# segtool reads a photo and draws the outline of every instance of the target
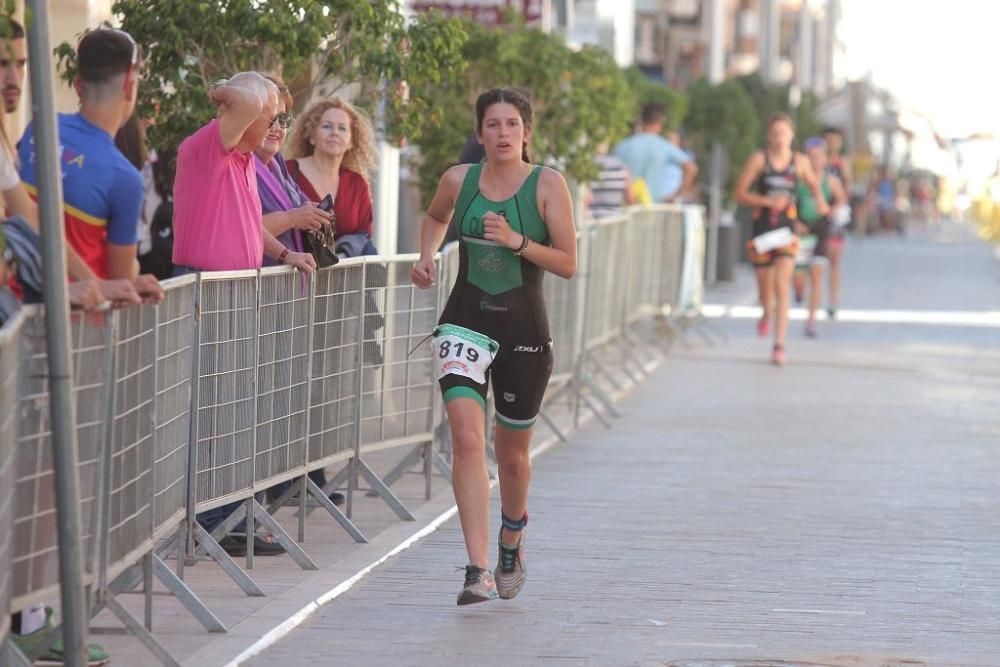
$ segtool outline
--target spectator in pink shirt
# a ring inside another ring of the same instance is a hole
[[[260,268],[265,255],[310,274],[317,267],[311,254],[289,250],[263,227],[261,208],[252,151],[260,145],[268,131],[278,119],[278,91],[275,85],[257,72],[242,72],[214,84],[209,94],[211,100],[219,109],[219,116],[183,141],[178,151],[174,198],[173,226],[174,234],[173,259],[177,275],[200,270],[231,270]]]
[[[213,85],[209,95],[218,108],[218,117],[184,140],[178,149],[174,195],[173,228],[174,237],[173,260],[176,275],[199,271],[256,269],[262,266],[264,254],[309,274],[317,268],[312,255],[287,248],[264,228],[253,151],[260,146],[269,130],[279,119],[279,92],[276,85],[257,72],[242,72]],[[252,541],[238,535],[227,535],[218,542],[231,556],[243,555],[252,542],[255,555],[275,555],[285,552],[281,545],[255,535]],[[200,513],[197,521],[210,533],[242,504],[238,501]]]

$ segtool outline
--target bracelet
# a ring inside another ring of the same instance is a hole
[[[284,263],[285,259],[289,254],[289,250],[286,246],[280,254],[276,260],[280,263]]]
[[[523,256],[529,244],[529,240],[526,235],[522,234],[522,242],[520,246],[514,253],[517,256]]]

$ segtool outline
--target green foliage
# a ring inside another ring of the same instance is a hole
[[[645,76],[639,68],[634,66],[625,70],[625,75],[634,97],[634,118],[638,118],[644,105],[648,103],[655,102],[662,104],[666,111],[666,129],[679,130],[688,110],[688,98],[684,93]]]
[[[707,176],[712,145],[717,142],[721,144],[728,157],[729,169],[725,189],[726,194],[731,193],[737,176],[744,162],[758,146],[761,126],[752,100],[742,85],[733,79],[714,86],[702,78],[693,84],[689,90],[690,105],[686,122],[689,140],[697,155],[700,173]]]
[[[768,85],[757,72],[736,79],[751,98],[763,132],[768,120],[776,113],[787,113],[791,115],[796,127],[796,137],[798,145],[807,138],[819,134],[823,126],[817,115],[820,100],[812,92],[806,91],[802,93],[799,105],[793,112],[790,103],[790,90],[788,85]],[[759,140],[763,143],[763,135]]]
[[[408,26],[395,1],[374,3],[363,0],[116,0],[111,9],[121,20],[121,26],[143,46],[146,76],[140,87],[140,113],[151,114],[156,108],[157,123],[150,131],[150,143],[159,150],[169,150],[216,114],[207,94],[212,81],[246,69],[280,74],[286,82],[305,81],[305,92],[334,76],[341,85],[356,84],[361,105],[372,111],[381,92],[386,93],[388,136],[398,138],[426,126],[426,105],[404,103],[403,89],[394,82],[406,80],[422,86],[453,76],[460,66],[460,49],[464,35],[458,22],[446,20],[436,13],[419,17]],[[64,42],[56,49],[64,79],[71,81],[74,69],[74,46]]]
[[[513,86],[524,90],[530,95],[534,111],[531,157],[536,162],[553,164],[571,178],[586,182],[597,175],[593,159],[601,142],[612,142],[624,136],[633,112],[632,95],[625,78],[609,53],[596,47],[584,47],[577,51],[570,50],[561,37],[544,33],[515,21],[513,28],[495,29],[467,21],[464,28],[469,35],[461,54],[467,64],[462,76],[451,80],[443,79],[439,88],[423,90],[419,94],[432,96],[444,122],[427,130],[417,142],[421,151],[420,185],[426,199],[431,196],[442,173],[453,164],[470,133],[475,130],[474,103],[479,93],[497,86]]]

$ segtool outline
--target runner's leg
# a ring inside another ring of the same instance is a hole
[[[470,564],[483,568],[487,568],[489,548],[489,477],[486,465],[485,442],[485,412],[475,399],[462,397],[447,402],[446,409],[451,428],[453,454],[452,483]]]

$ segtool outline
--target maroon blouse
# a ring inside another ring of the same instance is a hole
[[[373,215],[371,194],[367,181],[358,173],[342,168],[339,172],[339,180],[338,191],[334,200],[334,211],[336,219],[336,237],[355,233],[364,232],[371,236]],[[305,194],[314,202],[319,202],[327,193],[319,194],[311,183],[300,170],[297,160],[287,160],[287,166],[290,174]]]

